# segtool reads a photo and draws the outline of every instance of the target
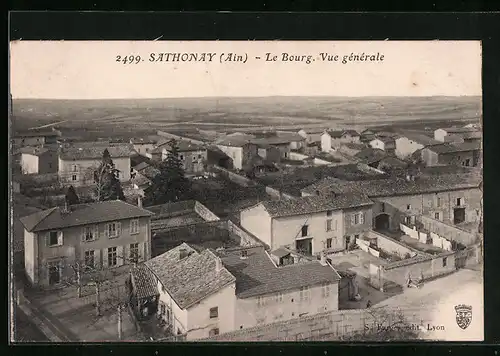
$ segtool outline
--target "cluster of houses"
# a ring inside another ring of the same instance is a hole
[[[389,177],[352,181],[329,177],[302,189],[301,196],[285,199],[262,201],[241,211],[238,229],[252,236],[254,243],[224,248],[201,247],[188,241],[159,254],[154,252],[158,214],[168,212],[170,205],[148,209],[139,197],[136,205],[121,201],[109,201],[50,208],[21,218],[24,229],[24,269],[29,280],[35,285],[49,288],[60,285],[74,270],[68,267],[80,262],[90,268],[108,269],[130,264],[131,299],[142,318],[155,317],[161,321],[166,333],[181,335],[189,340],[201,339],[232,331],[339,309],[339,286],[343,278],[331,260],[336,254],[349,252],[371,231],[399,231],[402,226],[414,226],[419,217],[427,216],[437,223],[453,226],[469,223],[479,224],[482,214],[481,176],[472,173],[425,176]],[[480,137],[476,137],[477,127],[436,129],[433,139],[422,135],[346,130],[303,130],[292,132],[219,134],[199,131],[197,137],[160,132],[157,136],[132,140],[127,144],[97,143],[60,144],[51,141],[54,135],[25,138],[15,137],[23,172],[30,174],[57,173],[64,184],[77,186],[91,184],[89,173],[99,162],[106,147],[120,174],[120,180],[143,187],[158,171],[154,164],[166,159],[172,151],[171,140],[177,139],[177,152],[188,175],[202,175],[208,163],[239,170],[269,162],[275,163],[289,160],[292,152],[315,148],[325,153],[333,151],[377,167],[396,164],[415,156],[428,165],[457,165],[470,167],[480,165]]]

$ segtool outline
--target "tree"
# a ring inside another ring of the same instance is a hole
[[[117,200],[115,199],[125,200],[125,196],[118,177],[120,172],[115,167],[108,150],[106,148],[103,153],[102,161],[98,167],[94,172],[94,182],[96,185],[95,190],[96,200],[100,201]]]
[[[173,202],[186,199],[190,193],[190,182],[185,176],[182,162],[179,157],[179,153],[177,143],[175,140],[170,140],[169,145],[170,149],[166,159],[159,164],[159,172],[152,180],[152,184],[145,190],[145,201],[150,205],[162,204],[168,202]]]
[[[80,202],[79,196],[77,194],[74,187],[71,184],[67,190],[65,197],[66,202],[68,205],[72,205],[79,204]]]

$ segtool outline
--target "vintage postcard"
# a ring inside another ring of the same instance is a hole
[[[482,90],[480,41],[96,41],[21,41],[10,42],[10,162],[11,340],[16,342],[173,341],[408,341],[412,340],[479,341],[484,339],[483,316]]]

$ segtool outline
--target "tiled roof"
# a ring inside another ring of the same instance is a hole
[[[444,128],[442,129],[448,133],[456,133],[475,132],[481,132],[477,129],[472,127],[451,127],[447,128]]]
[[[149,269],[148,267],[142,264],[138,264],[132,268],[131,272],[133,280],[136,297],[140,299],[151,297],[159,295],[158,286],[157,280],[154,275]]]
[[[341,130],[328,130],[327,133],[333,138],[341,138],[343,134],[343,131]]]
[[[340,195],[335,197],[331,196],[309,196],[296,199],[288,199],[264,201],[261,203],[272,218],[273,217],[279,217],[310,214],[322,212],[330,210],[337,210],[372,205],[373,203],[367,196],[358,193]]]
[[[215,142],[216,145],[224,146],[237,147],[242,147],[248,144],[251,144],[249,140],[238,137],[226,137],[221,139],[220,139]]]
[[[262,295],[266,295],[298,289],[302,287],[315,286],[324,283],[334,283],[339,281],[340,277],[332,267],[328,265],[323,265],[318,261],[306,262],[298,264],[277,267],[271,260],[263,248],[247,249],[247,257],[242,259],[239,251],[222,253],[221,257],[225,267],[236,277],[236,295],[240,298],[248,298]]]
[[[338,194],[349,193],[355,191],[363,193],[372,198],[387,196],[408,195],[447,191],[461,189],[478,188],[482,179],[480,174],[470,173],[472,174],[447,174],[428,176],[422,176],[416,177],[414,181],[408,181],[402,178],[390,177],[382,179],[359,181],[344,181],[335,178],[329,177],[302,190],[304,193],[313,194],[318,191],[322,194],[330,194],[333,192]]]
[[[151,166],[150,165],[148,162],[142,161],[144,162],[141,162],[134,166],[133,167],[136,171],[140,171],[146,169],[146,168]]]
[[[356,150],[360,150],[360,151],[366,148],[367,147],[363,144],[357,143],[353,143],[349,142],[342,145],[348,148]]]
[[[292,143],[290,142],[299,141],[296,139],[292,139],[285,137],[280,137],[276,136],[274,137],[258,138],[250,140],[251,143],[258,145],[284,145]],[[304,140],[303,136],[302,138],[301,136],[301,140]]]
[[[152,216],[151,212],[128,203],[118,200],[74,205],[70,206],[70,212],[66,213],[61,207],[56,207],[29,215],[20,219],[27,231],[31,232],[35,232],[56,229],[61,229],[74,226],[93,224],[109,221],[117,221],[126,219]]]
[[[132,143],[135,144],[156,144],[162,139],[158,136],[151,136],[147,137],[133,138],[129,141]]]
[[[380,164],[384,164],[393,167],[407,167],[408,165],[407,163],[395,157],[389,156],[384,158],[380,161]]]
[[[357,136],[361,135],[355,130],[349,129],[348,130],[344,130],[343,134],[345,135],[348,134],[352,136]]]
[[[132,144],[105,144],[98,142],[95,143],[77,144],[60,148],[59,152],[60,158],[64,160],[79,159],[98,159],[102,158],[103,153],[106,148],[112,158],[130,157],[133,152],[133,148]]]
[[[271,254],[279,258],[285,257],[286,256],[292,253],[291,252],[291,251],[283,247],[279,247],[279,248],[271,252]]]
[[[172,298],[181,309],[185,309],[222,289],[230,284],[235,282],[235,278],[223,265],[219,271],[216,270],[217,256],[211,250],[206,250],[200,253],[185,243],[184,243],[156,257],[145,262],[146,266],[152,271]],[[186,257],[180,258],[181,249],[185,249],[190,254]]]
[[[430,147],[428,149],[434,152],[443,154],[450,153],[454,153],[471,151],[480,150],[480,144],[478,143],[464,142],[466,143],[462,143],[448,144],[447,143]]]
[[[386,152],[380,149],[368,148],[366,148],[355,154],[355,157],[362,160],[368,164],[373,163],[379,161],[388,155],[387,154]]]
[[[176,140],[177,145],[179,153],[180,152],[198,151],[206,149],[201,145],[195,144],[189,141],[185,140]],[[171,145],[167,142],[162,145],[157,147],[158,150],[159,148],[161,153],[164,148],[168,151],[172,150],[171,149]]]
[[[378,136],[373,140],[378,140],[386,144],[389,143],[394,143],[395,141],[396,140],[392,137]]]
[[[403,138],[405,137],[410,140],[414,141],[425,146],[429,146],[442,144],[443,143],[432,138],[422,134],[414,133],[405,133],[399,138]]]

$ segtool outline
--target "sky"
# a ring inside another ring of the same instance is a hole
[[[183,42],[161,41],[15,41],[10,44],[10,78],[11,92],[14,99],[28,98],[37,99],[130,99],[153,98],[221,97],[304,96],[477,96],[481,95],[481,46],[479,41],[230,41],[187,41]],[[151,52],[158,58],[158,53],[215,53],[213,62],[148,62]],[[341,63],[342,58],[351,54],[384,55],[383,61]],[[293,55],[310,55],[316,60],[310,63],[282,61],[282,53]],[[246,62],[219,62],[223,53],[237,53],[247,58]],[[136,64],[125,64],[116,61],[116,56],[141,56],[141,61]],[[320,53],[338,54],[340,62],[322,62]],[[277,56],[277,61],[265,61],[266,53]]]

